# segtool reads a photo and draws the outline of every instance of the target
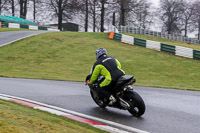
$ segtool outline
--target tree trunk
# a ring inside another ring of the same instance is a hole
[[[58,17],[58,28],[61,32],[62,30],[62,14],[63,13],[59,12]]]
[[[171,27],[170,25],[167,29],[168,34],[171,34]]]
[[[62,6],[62,0],[59,0],[58,7],[58,28],[61,32],[62,30],[62,16],[63,18],[62,13],[63,13]]]
[[[35,23],[36,17],[36,0],[33,0],[33,17]]]
[[[25,0],[24,3],[24,13],[23,16],[24,14],[24,19],[26,19],[27,11],[27,0]]]
[[[200,16],[199,16],[198,29],[198,40],[200,40]]]
[[[14,0],[12,0],[12,16],[15,16],[15,11]]]
[[[185,30],[184,28],[185,33],[184,36],[187,37],[187,26],[188,24],[186,20],[185,26]]]
[[[94,10],[93,13],[93,32],[95,32],[96,26],[96,0],[94,0],[94,1],[93,5],[94,3],[93,7],[94,5],[93,10]]]
[[[84,1],[86,2],[85,5],[86,5],[86,9],[85,20],[85,32],[89,31],[88,30],[88,0]]]
[[[168,22],[167,26],[167,30],[168,34],[171,34],[172,30],[173,21],[172,23],[171,19],[172,20],[170,16]]]
[[[20,18],[23,18],[23,14],[22,16],[23,12],[23,0],[20,0]]]
[[[101,11],[101,32],[104,32],[104,20],[105,6],[105,0],[102,0],[101,2],[102,6]]]
[[[125,11],[124,2],[125,1],[121,0],[121,7],[120,11],[121,9],[121,14],[120,25],[125,26]]]
[[[20,0],[20,17],[26,19],[27,9],[27,0]]]
[[[113,18],[112,25],[115,26],[115,11],[113,14]]]
[[[1,12],[2,8],[1,10],[2,0],[0,0],[0,14],[1,16]]]

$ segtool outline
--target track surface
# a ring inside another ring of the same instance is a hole
[[[10,32],[0,32],[0,46],[1,46],[3,45],[17,40],[28,36],[35,35],[42,33],[45,33],[49,31],[12,31]]]
[[[200,92],[167,89],[157,88],[139,87],[135,87],[135,91],[137,91],[143,98],[146,104],[147,109],[144,115],[140,118],[136,118],[131,116],[127,111],[111,108],[102,109],[97,106],[92,100],[90,96],[88,87],[81,82],[72,82],[60,81],[44,80],[26,79],[4,78],[0,78],[0,93],[11,95],[28,99],[52,105],[71,110],[93,116],[101,118],[119,123],[136,128],[154,133],[186,133],[190,132],[195,133],[200,133]]]
[[[139,93],[143,98],[146,104],[146,112],[141,118],[137,118],[133,117],[126,111],[110,108],[102,109],[97,106],[91,99],[88,87],[85,86],[84,83],[78,82],[55,81],[49,80],[20,79],[11,78],[0,78],[0,93],[11,95],[36,101],[56,106],[78,112],[97,117],[116,122],[129,126],[136,128],[154,133],[200,133],[200,92],[179,90],[174,90],[158,88],[139,87],[135,87],[135,91]],[[0,47],[10,42],[23,38],[27,36],[34,35],[47,32],[48,31],[14,31],[12,32],[0,32]]]

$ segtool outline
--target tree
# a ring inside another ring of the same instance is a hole
[[[85,10],[86,8],[85,17],[85,32],[89,31],[88,30],[88,13],[89,15],[88,6],[88,0],[85,0],[85,8],[86,6]]]
[[[194,25],[198,30],[198,38],[200,41],[200,1],[198,0],[196,0],[194,3],[194,7],[195,13],[193,19],[192,19],[194,23]]]
[[[36,0],[33,0],[33,17],[35,23],[36,17]]]
[[[140,14],[140,16],[145,12],[141,11],[146,8],[144,7],[148,5],[146,0],[117,0],[116,3],[117,5],[118,3],[118,9],[120,12],[120,25],[126,25],[130,22],[131,23],[135,23],[137,20],[137,15]]]
[[[98,13],[99,4],[99,0],[92,0],[88,1],[90,2],[89,6],[90,4],[90,9],[92,18],[93,22],[92,20],[93,24],[93,32],[97,31],[96,30],[96,24]]]
[[[119,1],[120,7],[120,25],[124,26],[125,24],[125,14],[128,9],[128,5],[127,7],[125,10],[125,6],[126,8],[125,3],[129,4],[128,3],[128,1],[126,0],[125,1],[121,0]]]
[[[44,12],[42,8],[45,6],[43,2],[41,1],[43,0],[31,0],[32,2],[31,8],[33,9],[33,19],[35,23],[36,19],[36,15],[37,15],[37,17],[39,12],[41,17],[42,12]]]
[[[100,31],[103,32],[104,32],[104,21],[105,9],[105,5],[107,0],[101,0],[101,19],[100,23],[101,21],[101,26]]]
[[[163,21],[163,31],[167,31],[168,34],[176,33],[180,33],[181,31],[181,26],[183,26],[179,24],[181,24],[180,21],[182,18],[183,13],[184,9],[183,0],[160,0],[161,6],[160,12],[161,16],[161,18],[160,16],[162,23]]]
[[[8,2],[10,1],[6,0],[0,0],[0,15],[1,15],[3,10],[8,10]]]
[[[139,27],[145,29],[148,27],[151,27],[149,26],[153,23],[153,19],[154,15],[152,14],[154,14],[152,10],[151,9],[151,3],[147,2],[148,1],[144,1],[140,4],[143,6],[136,7],[140,9],[136,10],[135,9],[136,14],[135,18],[135,22],[134,24]]]
[[[15,16],[15,1],[13,0],[11,0],[11,6],[12,12],[12,16]]]
[[[79,15],[80,19],[83,19],[81,16],[85,15],[84,16],[84,26],[83,25],[82,23],[82,27],[84,27],[84,30],[86,32],[87,32],[90,25],[92,24],[93,26],[93,30],[95,33],[96,23],[96,16],[97,12],[96,8],[99,3],[99,0],[84,0],[82,3],[83,7],[81,13],[80,11],[78,17]],[[92,20],[92,21],[89,20],[93,19]]]
[[[72,19],[72,16],[75,15],[75,11],[82,9],[82,5],[81,5],[82,3],[78,0],[46,0],[45,2],[52,11],[54,12],[58,19],[58,29],[62,30],[62,24],[63,20],[69,21],[68,20]]]
[[[184,29],[183,27],[184,31],[184,36],[187,37],[188,30],[191,30],[192,32],[193,23],[192,19],[195,14],[195,7],[194,9],[195,5],[191,2],[187,2],[186,0],[184,1],[183,2],[184,6],[183,17]]]
[[[115,12],[113,14],[114,16],[116,12],[119,12],[120,16],[119,21],[119,25],[123,25],[124,26],[130,23],[137,25],[141,25],[146,26],[148,16],[150,15],[149,9],[150,5],[151,4],[146,1],[148,0],[115,0],[117,1],[112,3],[114,3],[113,9],[114,7]]]
[[[20,17],[26,19],[27,12],[27,8],[28,0],[21,0],[19,1],[20,7]]]

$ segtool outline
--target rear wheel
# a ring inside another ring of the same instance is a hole
[[[96,96],[94,94],[91,90],[90,93],[95,103],[102,108],[105,108],[107,105],[104,101],[100,99]]]
[[[130,92],[126,92],[125,95],[124,99],[130,104],[131,108],[128,110],[130,114],[131,113],[133,116],[138,117],[139,117],[143,115],[145,111],[145,104],[143,100],[140,95],[136,92],[132,91],[128,91]]]

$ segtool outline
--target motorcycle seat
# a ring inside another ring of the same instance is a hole
[[[114,88],[118,89],[122,87],[122,86],[130,81],[135,77],[131,75],[123,75],[123,76],[119,78]]]
[[[123,81],[123,82],[132,80],[134,76],[130,75],[124,75],[117,80],[119,81]]]

